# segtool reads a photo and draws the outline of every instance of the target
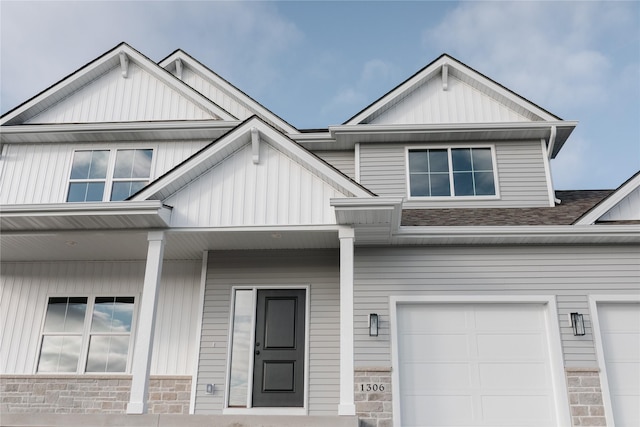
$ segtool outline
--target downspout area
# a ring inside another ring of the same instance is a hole
[[[550,134],[547,147],[547,162],[550,162],[551,158],[555,145],[557,133],[557,127],[553,124],[550,129]],[[551,190],[553,194],[555,204],[561,204],[561,200],[555,197],[555,187],[554,187],[552,174],[550,164],[549,165],[549,175]]]

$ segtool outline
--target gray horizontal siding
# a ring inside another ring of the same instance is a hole
[[[390,347],[389,296],[415,295],[556,295],[565,365],[572,367],[594,367],[596,363],[591,321],[588,304],[588,294],[640,293],[640,276],[639,251],[637,246],[543,247],[523,247],[462,247],[357,249],[355,263],[354,299],[355,355],[356,366],[369,366],[390,365]],[[567,314],[574,311],[584,313],[587,332],[585,337],[574,337],[568,323]],[[367,315],[374,312],[381,316],[379,338],[368,337]]]
[[[310,285],[310,332],[309,341],[310,349],[309,372],[309,415],[336,415],[339,399],[339,252],[335,250],[313,250],[309,251],[246,251],[210,252],[205,293],[199,368],[195,412],[202,414],[222,413],[225,394],[231,293],[233,286],[281,286]],[[207,383],[215,383],[217,392],[210,396],[204,393]]]
[[[333,151],[315,151],[314,154],[321,158],[351,178],[355,180],[355,170],[354,151]]]
[[[497,200],[459,200],[417,201],[413,200],[405,203],[404,208],[480,207],[523,207],[548,206],[549,202],[542,150],[540,141],[518,142],[499,141],[495,143],[498,178],[498,187],[501,197]],[[360,182],[366,187],[380,196],[407,197],[405,150],[406,144],[362,144],[360,150]],[[409,146],[418,146],[423,147],[427,144],[414,144]],[[459,146],[474,146],[470,142]],[[439,147],[446,146],[441,144],[432,144]]]

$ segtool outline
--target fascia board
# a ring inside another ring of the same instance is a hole
[[[573,224],[577,225],[590,225],[594,223],[633,191],[640,186],[640,172],[638,172],[626,182],[621,185],[614,193],[602,201]]]
[[[287,133],[293,134],[298,132],[298,130],[276,115],[239,89],[191,56],[184,51],[178,50],[160,62],[159,66],[166,70],[172,62],[179,58],[184,64],[202,77],[210,81],[221,88],[238,102],[245,105],[251,109],[256,113],[261,115],[278,126]]]
[[[4,126],[0,134],[0,143],[12,143],[31,142],[28,137],[46,136],[48,141],[52,141],[52,135],[57,135],[61,138],[68,136],[71,140],[87,135],[103,134],[107,135],[127,133],[144,138],[147,133],[149,138],[157,138],[158,133],[165,133],[167,138],[174,138],[176,132],[182,132],[198,134],[199,132],[206,131],[226,132],[239,124],[239,121],[199,120],[193,121],[167,121],[91,123],[65,124],[45,124],[23,125]]]
[[[507,242],[528,243],[570,243],[578,239],[583,243],[598,243],[604,240],[608,243],[613,243],[617,241],[621,243],[640,243],[640,225],[623,225],[581,226],[571,225],[569,226],[494,226],[472,227],[411,227],[403,226],[393,233],[393,238],[399,243],[404,242],[408,243],[412,240],[419,240],[444,238],[448,240],[472,240],[477,243],[489,242],[498,239],[503,239]]]

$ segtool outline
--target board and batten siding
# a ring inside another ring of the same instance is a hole
[[[375,115],[368,123],[373,124],[409,124],[442,123],[523,122],[531,120],[498,100],[464,82],[451,74],[448,77],[447,91],[443,90],[442,75],[438,74],[415,89],[396,102],[389,108]]]
[[[25,124],[80,123],[168,120],[204,120],[216,118],[211,113],[186,98],[176,90],[141,68],[131,60],[127,77],[123,79],[121,69],[117,66],[61,101],[28,120]]]
[[[640,186],[627,195],[624,199],[619,202],[605,214],[597,220],[599,221],[608,221],[631,220],[640,220]]]
[[[49,296],[135,296],[137,311],[142,290],[145,266],[144,262],[81,262],[60,261],[56,262],[25,262],[3,263],[0,278],[0,374],[33,374],[36,366],[41,329]],[[163,265],[163,275],[160,287],[151,371],[152,375],[191,375],[196,348],[197,312],[198,314],[201,261],[165,261]]]
[[[3,155],[0,161],[0,204],[26,204],[59,203],[65,202],[68,185],[73,154],[75,150],[121,149],[134,148],[150,148],[154,149],[151,177],[153,179],[162,175],[193,154],[210,142],[202,140],[192,140],[188,141],[172,141],[150,142],[146,141],[117,143],[109,142],[101,143],[97,142],[69,144],[8,144],[3,146]]]
[[[271,251],[244,251],[210,252],[207,273],[197,385],[195,414],[218,414],[223,411],[226,388],[227,362],[231,297],[233,287],[265,286],[270,287],[309,286],[310,309],[309,364],[309,415],[336,415],[339,402],[339,252],[335,250],[312,250],[306,251],[275,250]],[[206,394],[206,384],[216,384],[215,394]]]
[[[549,206],[549,197],[541,143],[539,141],[519,142],[500,141],[493,143],[495,147],[497,166],[499,199],[478,199],[468,198],[460,200],[453,198],[446,200],[407,200],[403,206],[407,208],[491,207],[496,208]],[[406,148],[418,147],[422,148],[431,146],[435,148],[450,147],[460,147],[487,146],[487,144],[470,142],[445,144],[436,143],[422,144],[360,144],[360,183],[381,197],[407,197],[407,179]]]
[[[163,203],[173,207],[171,222],[171,227],[203,227],[226,226],[336,224],[335,215],[329,199],[345,196],[302,165],[264,141],[260,146],[260,159],[258,164],[253,164],[251,144],[247,144],[174,194],[166,198]]]
[[[355,261],[354,293],[355,361],[357,367],[376,366],[391,366],[390,335],[389,296],[426,296],[447,295],[451,296],[488,295],[551,295],[556,297],[564,358],[566,367],[585,367],[592,368],[597,366],[588,296],[592,294],[640,293],[640,271],[638,246],[593,246],[533,246],[501,247],[495,246],[396,248],[356,248]],[[584,313],[587,335],[575,338],[567,318],[570,312]],[[380,317],[380,333],[378,337],[368,336],[368,313],[378,313]]]
[[[355,181],[356,174],[355,173],[355,162],[354,151],[322,150],[324,151],[314,151],[314,154],[321,158],[328,163]]]

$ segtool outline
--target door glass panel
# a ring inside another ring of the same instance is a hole
[[[253,315],[253,291],[249,290],[237,290],[235,294],[235,302],[233,318],[232,344],[229,395],[229,407],[246,407],[249,384],[249,370],[251,337],[251,333],[253,325],[252,319]]]

